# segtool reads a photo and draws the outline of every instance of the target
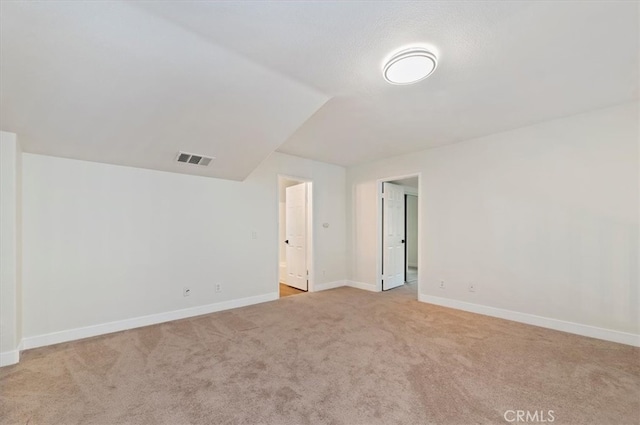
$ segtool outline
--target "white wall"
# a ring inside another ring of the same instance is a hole
[[[349,277],[353,281],[374,284],[376,276],[376,179],[422,172],[419,199],[422,230],[419,264],[420,299],[463,307],[486,306],[477,311],[526,313],[520,319],[534,320],[533,315],[556,320],[551,326],[569,322],[633,334],[640,334],[638,275],[638,162],[638,103],[630,103],[451,145],[350,168],[347,177],[350,266]],[[440,279],[447,281],[445,289],[438,288]],[[470,282],[476,285],[476,292],[468,292]]]
[[[0,366],[16,363],[19,359],[19,350],[22,336],[21,285],[21,159],[20,145],[15,134],[0,131]]]
[[[194,307],[223,303],[229,307],[236,300],[276,299],[278,290],[278,173],[314,180],[314,236],[316,284],[345,280],[345,169],[340,167],[276,153],[265,161],[243,182],[237,182],[28,154],[24,154],[24,326],[25,346],[29,347],[88,334],[69,330]],[[191,296],[183,297],[183,286],[191,287]],[[216,283],[223,284],[220,294],[213,291]],[[322,222],[332,223],[328,229],[321,227]],[[61,331],[59,336],[43,337]],[[252,239],[252,231],[257,232],[257,239]]]
[[[346,276],[345,247],[349,248],[348,276],[352,282],[375,286],[377,245],[376,179],[421,172],[420,202],[422,235],[419,260],[421,300],[448,300],[538,316],[634,334],[639,334],[638,247],[639,151],[638,104],[633,103],[557,120],[457,144],[350,168],[345,182],[344,168],[275,153],[243,183],[28,154],[23,154],[23,334],[28,347],[83,334],[68,331],[104,324],[184,309],[277,297],[278,251],[278,173],[314,180],[314,218],[315,276],[317,285],[339,282]],[[182,297],[183,286],[191,287],[191,297]],[[223,283],[222,293],[214,293],[214,283]],[[446,279],[446,289],[438,289],[439,279]],[[20,324],[17,318],[15,344],[19,340]],[[473,281],[477,292],[468,292],[467,285]],[[19,284],[13,296],[19,308]],[[7,182],[3,165],[2,186]],[[18,212],[15,228],[20,229]]]

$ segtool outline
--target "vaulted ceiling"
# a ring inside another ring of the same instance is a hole
[[[25,151],[102,162],[242,180],[274,150],[346,166],[451,143],[598,108],[638,99],[640,47],[638,2],[216,2],[186,1],[142,2],[0,2],[0,129],[18,133]],[[429,45],[439,56],[438,70],[429,78],[409,87],[389,85],[381,78],[382,61],[392,52],[410,44]],[[217,157],[208,168],[175,163],[178,150]]]

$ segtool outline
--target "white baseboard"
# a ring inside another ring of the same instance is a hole
[[[265,302],[277,300],[280,295],[276,292],[266,294],[216,303],[184,309],[150,315],[90,326],[23,338],[22,345],[24,349],[28,349],[81,339],[115,332],[172,321],[250,305]]]
[[[314,284],[314,292],[326,290],[340,287],[345,286],[345,281],[343,280],[339,280],[341,281],[336,281],[318,284]]]
[[[551,329],[608,341],[639,347],[640,347],[640,335],[612,330],[555,319],[524,313],[460,301],[452,299],[433,296],[423,294],[419,294],[418,301],[480,314]]]
[[[0,352],[0,367],[2,367],[12,365],[18,363],[20,358],[20,348],[18,348],[18,349],[10,351]]]
[[[345,282],[347,286],[355,288],[374,292],[377,292],[375,284],[366,283],[362,282],[348,280]]]

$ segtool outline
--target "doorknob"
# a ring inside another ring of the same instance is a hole
[[[403,245],[405,242],[405,241],[403,238],[401,242]]]
[[[285,244],[289,244],[289,240],[285,240],[285,242],[284,240]]]

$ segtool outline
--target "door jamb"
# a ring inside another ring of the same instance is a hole
[[[405,191],[404,198],[404,228],[403,230],[404,234],[403,236],[405,241],[404,248],[404,280],[407,284],[408,270],[408,247],[407,224],[407,216],[408,196],[409,196]]]

